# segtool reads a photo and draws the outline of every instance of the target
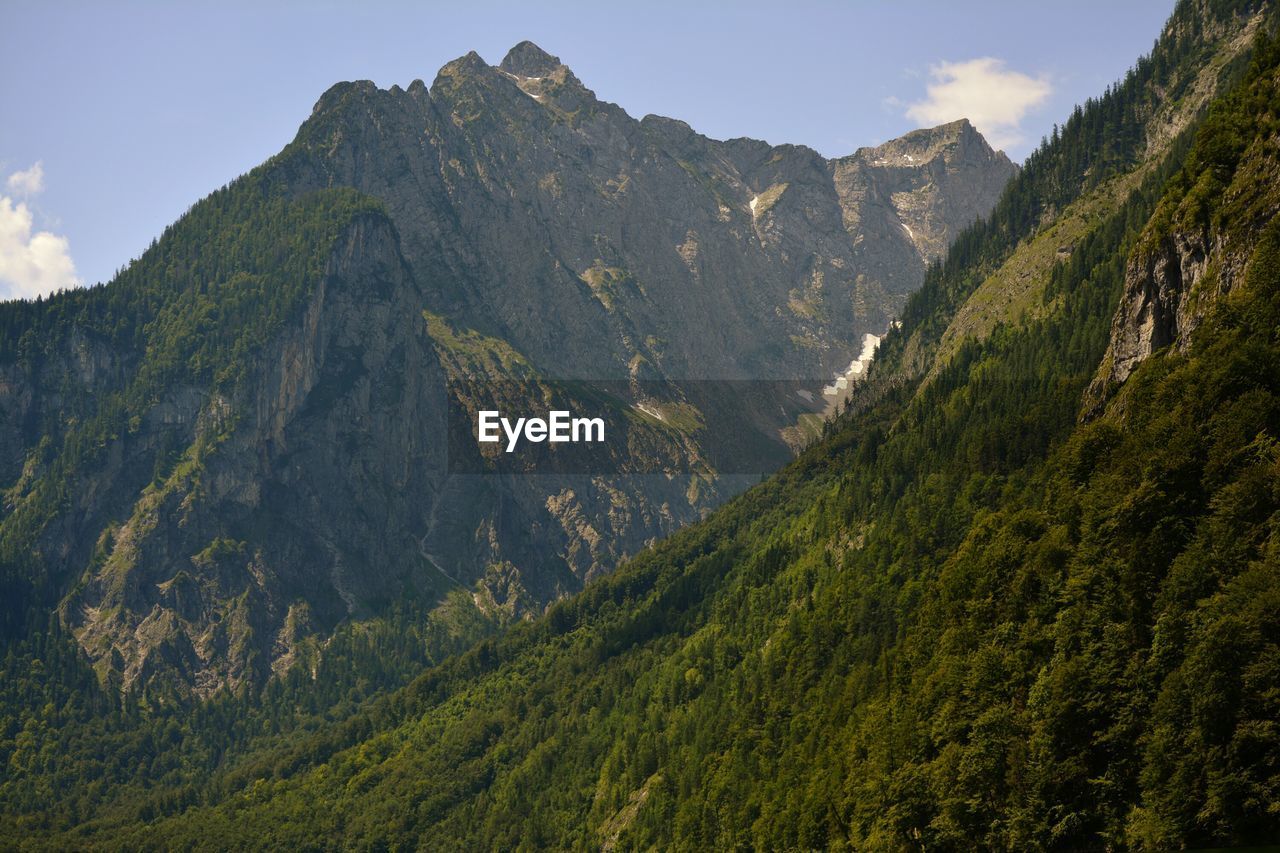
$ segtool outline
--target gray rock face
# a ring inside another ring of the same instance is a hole
[[[1169,346],[1184,349],[1212,303],[1235,286],[1248,258],[1248,241],[1238,239],[1235,246],[1227,246],[1221,236],[1205,230],[1177,231],[1158,240],[1155,245],[1135,253],[1127,262],[1124,291],[1113,319],[1108,351],[1086,393],[1085,410],[1087,415],[1096,414],[1114,389],[1123,384],[1138,366],[1155,352]]]
[[[1204,272],[1207,246],[1204,234],[1180,234],[1172,236],[1156,251],[1130,260],[1126,273],[1125,295],[1113,323],[1111,382],[1122,383],[1139,363],[1155,351],[1186,337],[1197,318],[1188,309],[1188,296]]]
[[[1006,182],[1016,174],[1018,168],[1001,152],[994,151],[966,119],[932,129],[918,130],[874,148],[861,149],[851,156],[832,161],[831,168],[844,215],[844,225],[857,247],[859,272],[880,284],[892,298],[915,290],[921,280],[924,264],[941,257],[959,230],[992,210]]]
[[[674,440],[637,422],[630,453],[698,461],[724,429],[747,435],[762,470],[782,464],[792,452],[779,433],[795,415],[779,396],[735,395],[698,380],[777,379],[813,381],[814,390],[857,355],[864,332],[881,332],[957,230],[988,211],[1015,167],[962,121],[829,162],[807,147],[706,139],[679,121],[651,116],[638,121],[594,96],[559,60],[526,41],[493,68],[472,53],[443,67],[433,84],[380,90],[368,82],[339,84],[325,93],[291,145],[262,168],[271,191],[295,197],[328,187],[352,187],[381,201],[386,214],[367,214],[343,232],[308,303],[254,357],[247,391],[229,397],[198,387],[169,387],[131,434],[115,438],[103,465],[44,534],[40,546],[69,580],[58,612],[104,677],[125,690],[161,677],[203,695],[280,672],[308,636],[323,636],[344,619],[374,616],[403,594],[438,596],[460,585],[484,613],[502,620],[535,611],[703,513],[749,481],[715,476],[545,474],[472,476],[449,470],[444,439],[447,407],[466,403],[451,379],[509,379],[516,366],[539,377],[661,382],[706,425]],[[74,336],[36,379],[0,367],[0,445],[6,485],[24,477],[25,425],[58,411],[57,389],[69,382],[115,390],[127,382],[128,360],[88,336]],[[162,446],[216,445],[199,466],[154,482],[150,473]]]

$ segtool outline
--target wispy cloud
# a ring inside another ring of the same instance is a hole
[[[0,298],[31,298],[80,285],[70,253],[68,239],[45,230],[35,230],[33,214],[25,200],[42,191],[44,176],[42,164],[38,162],[31,167],[9,175],[5,185],[13,195],[25,199],[21,201],[7,195],[0,195]]]
[[[7,179],[7,187],[11,193],[26,197],[40,193],[43,189],[43,183],[44,175],[42,162],[38,161],[29,168],[12,173]]]
[[[1020,123],[1029,112],[1046,101],[1052,92],[1052,86],[1045,77],[1035,77],[1008,68],[1002,59],[983,57],[960,62],[941,62],[931,67],[925,99],[907,105],[906,116],[925,125],[934,125],[967,117],[984,135],[995,148],[1005,149],[1018,145],[1026,139]]]

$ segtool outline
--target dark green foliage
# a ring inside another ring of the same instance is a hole
[[[0,839],[11,839],[82,823],[92,815],[97,821],[128,822],[173,814],[204,800],[234,790],[240,778],[285,771],[328,754],[323,745],[334,733],[325,727],[352,715],[373,697],[406,683],[414,673],[464,649],[491,629],[470,606],[453,607],[455,622],[411,603],[394,607],[378,620],[338,630],[321,655],[311,652],[259,692],[224,695],[197,705],[154,691],[124,695],[102,689],[72,640],[52,621],[29,641],[9,645],[0,669],[0,762],[8,770],[0,779]],[[294,739],[307,741],[306,751],[275,767],[263,767],[256,757]],[[369,736],[373,726],[388,723],[383,704],[374,706],[349,738]],[[247,753],[252,758],[222,782],[205,787],[214,770]],[[312,739],[307,732],[326,732]]]

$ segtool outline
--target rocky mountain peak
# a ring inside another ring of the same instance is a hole
[[[474,49],[463,56],[449,62],[440,68],[431,88],[433,93],[439,90],[443,82],[483,77],[492,73],[492,69]]]
[[[978,158],[1012,164],[1004,153],[993,149],[968,119],[963,118],[936,127],[918,129],[878,146],[859,149],[853,156],[862,160],[870,165],[913,168],[942,156],[953,157]]]
[[[997,151],[989,145],[981,134],[966,117],[928,129],[921,129],[907,134],[899,140],[904,144],[922,144],[925,150],[941,147],[975,143],[987,148],[994,154],[1004,157],[1003,153]]]
[[[915,130],[877,146],[863,148],[832,163],[833,176],[846,210],[846,226],[852,232],[877,234],[877,242],[866,249],[869,258],[878,255],[895,242],[906,241],[924,262],[941,256],[960,229],[991,209],[1006,183],[1019,169],[1004,153],[994,150],[967,118],[935,127]],[[873,263],[883,269],[882,277],[889,281],[898,263],[891,255]]]
[[[545,76],[562,66],[560,59],[548,53],[531,41],[525,40],[514,46],[506,55],[499,66],[500,70],[521,77],[538,77]]]

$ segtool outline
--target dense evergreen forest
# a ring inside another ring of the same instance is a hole
[[[13,847],[478,849],[605,848],[1107,849],[1262,844],[1280,840],[1280,227],[1280,52],[1269,6],[1249,53],[1216,68],[1224,93],[1163,147],[1148,144],[1151,115],[1184,97],[1220,45],[1209,34],[1256,11],[1246,2],[1182,2],[1158,46],[1119,84],[1075,112],[1030,159],[990,219],[965,232],[910,304],[856,403],[795,464],[532,621],[503,630],[462,623],[435,637],[410,603],[383,622],[344,628],[326,650],[263,688],[199,703],[105,691],[46,609],[9,613],[0,701],[0,836]],[[1089,399],[1133,258],[1186,230],[1205,234],[1243,259],[1231,289],[1198,291],[1200,321],[1185,346],[1158,350],[1121,386]],[[1046,225],[1119,182],[1128,188],[1049,270],[1029,309],[959,343],[943,363],[929,360],[963,304]],[[65,303],[125,337],[160,334],[164,323],[135,328],[108,288]],[[32,347],[60,320],[23,305],[0,317],[4,348]],[[328,211],[369,216],[358,199],[338,198],[297,214],[323,231]],[[18,555],[7,555],[10,585],[34,576]],[[162,361],[196,370],[198,352]],[[253,345],[251,328],[219,346]]]

